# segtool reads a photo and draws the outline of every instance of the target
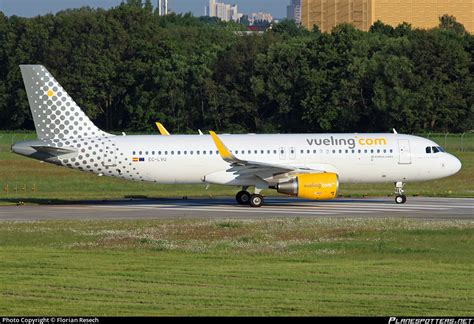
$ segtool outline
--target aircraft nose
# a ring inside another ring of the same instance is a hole
[[[450,155],[448,161],[448,168],[452,175],[455,174],[461,170],[462,164],[458,158],[452,155]]]

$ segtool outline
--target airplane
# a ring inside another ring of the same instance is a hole
[[[264,204],[263,189],[272,189],[283,194],[313,200],[327,200],[336,198],[340,183],[385,183],[390,182],[395,184],[395,203],[405,204],[404,183],[438,179],[453,175],[461,169],[461,162],[434,142],[421,137],[394,133],[304,134],[272,134],[218,135],[212,131],[207,135],[132,135],[122,136],[109,134],[97,128],[43,65],[21,65],[20,67],[34,122],[38,139],[14,143],[10,149],[15,153],[31,158],[69,168],[122,179],[163,184],[218,184],[242,187],[235,197],[239,204],[260,207]],[[249,186],[255,188],[252,195],[248,190]]]

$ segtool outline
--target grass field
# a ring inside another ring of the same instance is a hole
[[[473,298],[474,284],[474,224],[470,221],[446,222],[423,222],[407,220],[371,220],[297,219],[194,221],[88,221],[4,222],[0,228],[0,314],[7,315],[284,315],[472,316],[474,312]]]
[[[4,191],[0,191],[0,204],[12,204],[19,201],[45,203],[89,199],[118,199],[133,196],[154,197],[211,196],[233,196],[239,188],[213,185],[206,191],[205,185],[160,185],[126,181],[104,177],[100,177],[82,172],[59,167],[19,156],[10,152],[10,147],[13,142],[36,138],[34,133],[9,133],[0,133],[0,189],[5,189],[8,185],[8,194]],[[406,187],[407,195],[459,197],[474,197],[474,152],[452,152],[461,159],[463,166],[462,170],[454,176],[441,180],[418,183],[409,183]],[[380,196],[393,195],[393,184],[342,184],[340,194],[347,197],[362,196]],[[263,193],[274,195],[275,191],[271,190]],[[466,139],[466,146],[471,143]]]
[[[220,220],[167,220],[0,222],[0,314],[22,316],[127,315],[316,315],[443,316],[472,316],[474,312],[474,223],[470,221],[435,222],[399,219],[362,219],[298,218],[242,220],[226,220],[225,213]],[[35,138],[32,133],[0,133],[0,186],[9,186],[9,193],[0,192],[0,204],[11,204],[20,200],[34,203],[67,202],[83,199],[114,199],[132,196],[163,197],[234,195],[236,188],[212,186],[206,191],[204,186],[168,186],[131,182],[96,176],[50,165],[9,153],[11,142]],[[455,154],[464,162],[461,173],[447,179],[407,185],[408,195],[452,196],[474,197],[474,151]],[[380,185],[345,185],[340,192],[345,196],[384,195],[392,193],[392,184]]]

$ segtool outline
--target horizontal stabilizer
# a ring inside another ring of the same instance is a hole
[[[39,145],[41,146],[30,146],[37,151],[54,155],[61,155],[65,154],[76,153],[76,150],[71,149],[54,147],[50,146],[43,146]]]

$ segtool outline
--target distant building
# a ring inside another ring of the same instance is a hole
[[[335,26],[342,23],[352,23],[356,28],[367,31],[373,23],[379,20],[394,27],[404,22],[411,23],[413,27],[424,28],[432,28],[438,26],[439,22],[439,17],[445,14],[454,16],[458,22],[464,25],[467,31],[474,33],[474,0],[301,0],[301,23],[310,30],[315,24],[323,31],[329,31]]]
[[[168,0],[158,0],[158,12],[160,16],[163,16],[168,14]]]
[[[297,23],[300,23],[301,21],[301,0],[291,0],[290,6],[289,4],[287,7],[287,19],[292,20],[293,20]]]
[[[252,13],[249,17],[249,21],[251,25],[252,25],[259,21],[265,21],[271,23],[273,20],[273,16],[269,13],[260,12],[256,13]]]
[[[237,5],[233,5],[222,3],[220,3],[215,0],[209,0],[209,6],[205,8],[206,12],[204,13],[208,16],[213,17],[217,17],[224,21],[228,21],[232,20],[235,21],[239,21],[243,14],[239,13]]]
[[[259,35],[263,35],[266,30],[266,28],[264,28],[261,26],[246,26],[247,31],[236,31],[233,33],[239,36],[244,36]]]

